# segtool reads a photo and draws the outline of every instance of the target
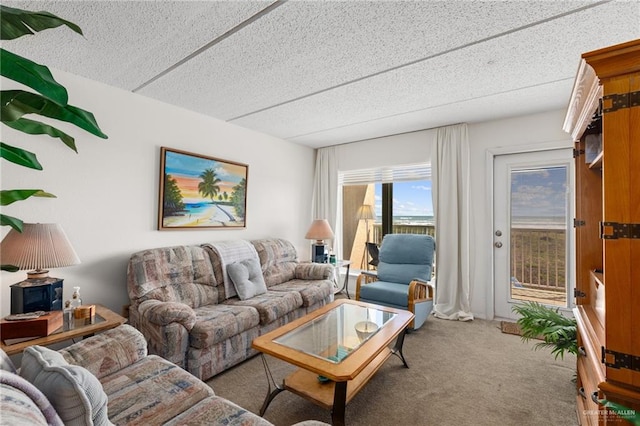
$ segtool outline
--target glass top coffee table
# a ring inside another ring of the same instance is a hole
[[[251,345],[254,349],[300,367],[284,379],[282,385],[275,384],[264,355],[263,361],[269,382],[269,390],[260,412],[262,416],[273,398],[284,390],[289,390],[331,411],[333,425],[343,425],[346,405],[369,380],[387,359],[393,354],[397,355],[408,368],[402,352],[405,330],[413,318],[412,312],[341,298],[305,316],[255,339]]]

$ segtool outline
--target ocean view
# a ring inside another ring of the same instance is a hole
[[[393,216],[393,224],[410,225],[421,225],[425,226],[430,225],[434,226],[434,220],[433,216],[417,216],[402,215],[398,216]]]
[[[550,216],[546,217],[538,216],[514,216],[512,219],[512,227],[517,228],[542,229],[562,229],[566,228],[566,218],[561,216]],[[418,215],[414,216],[408,215],[399,215],[397,216],[393,216],[393,223],[397,225],[434,226],[434,217],[430,215]],[[381,223],[379,218],[375,223],[378,225]]]

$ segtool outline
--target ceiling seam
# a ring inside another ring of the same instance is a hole
[[[487,95],[479,96],[458,101],[450,102],[423,108],[388,115],[365,120],[334,127],[324,129],[303,134],[283,137],[286,140],[291,140],[296,138],[308,136],[332,130],[346,128],[351,126],[363,124],[376,121],[418,112],[462,103],[505,94],[547,85],[567,81],[573,81],[575,77],[569,77],[560,79],[518,88],[494,93]]]
[[[135,93],[168,74],[192,59],[198,56],[207,50],[234,34],[286,3],[289,0],[278,0],[261,10],[242,22],[206,44],[179,61],[172,65],[153,77],[132,90],[133,93]]]
[[[492,40],[543,24],[558,19],[611,2],[612,0],[604,0],[599,2],[591,4],[538,21],[516,28],[471,42],[422,58],[418,59],[380,71],[348,81],[323,89],[285,101],[247,113],[227,119],[226,122],[231,122],[278,107],[327,92],[390,72],[451,53]]]

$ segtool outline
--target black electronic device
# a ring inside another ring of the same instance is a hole
[[[39,279],[28,279],[22,282],[11,285],[11,314],[17,314],[38,311],[51,311],[62,310],[63,306],[63,279],[47,277]]]

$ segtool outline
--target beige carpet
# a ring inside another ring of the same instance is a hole
[[[441,320],[431,317],[421,329],[408,335],[405,340],[404,353],[410,367],[406,370],[398,358],[392,356],[346,408],[346,425],[408,425],[469,426],[518,425],[547,426],[578,425],[575,410],[575,357],[569,356],[562,360],[556,360],[545,350],[534,351],[532,342],[522,343],[520,337],[502,333],[500,322],[477,320],[466,323]],[[267,382],[261,359],[257,356],[207,381],[218,395],[225,397],[253,412],[258,412],[267,391]],[[330,423],[330,413],[289,392],[282,392],[273,400],[264,417],[278,426],[286,426],[302,420],[314,419]],[[268,356],[269,364],[276,380],[281,381],[294,367]]]

